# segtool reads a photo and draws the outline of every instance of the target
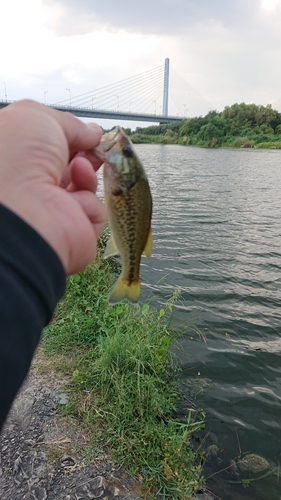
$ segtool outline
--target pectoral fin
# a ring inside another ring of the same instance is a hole
[[[151,259],[150,258],[152,251],[152,246],[153,240],[151,226],[150,228],[147,240],[146,245],[143,252],[147,259]]]
[[[104,258],[112,257],[113,256],[120,253],[116,245],[113,235],[112,234],[107,242],[106,248],[104,254]]]

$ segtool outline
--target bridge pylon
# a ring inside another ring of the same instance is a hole
[[[166,58],[165,60],[164,71],[164,81],[163,100],[162,115],[166,117],[168,116],[168,107],[169,87],[169,70],[170,62],[169,58]]]

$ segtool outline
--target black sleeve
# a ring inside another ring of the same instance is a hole
[[[11,211],[0,205],[0,430],[15,396],[27,373],[36,347],[39,341],[42,330],[51,319],[56,305],[64,292],[66,279],[63,267],[57,255],[41,236],[31,227]]]

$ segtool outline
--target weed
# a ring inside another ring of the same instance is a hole
[[[107,301],[108,291],[114,280],[113,274],[119,268],[114,259],[102,259],[102,249],[105,239],[104,234],[100,241],[97,259],[85,271],[69,278],[66,293],[56,312],[54,320],[45,333],[45,347],[47,354],[57,353],[64,354],[70,361],[59,366],[65,372],[71,370],[72,378],[70,395],[71,401],[65,411],[81,419],[84,425],[94,429],[91,441],[93,447],[110,453],[116,464],[125,466],[131,473],[143,479],[144,494],[147,499],[159,495],[167,499],[190,499],[202,483],[201,466],[195,466],[196,454],[190,443],[192,432],[202,427],[203,422],[194,422],[189,414],[185,423],[179,422],[173,417],[179,396],[174,384],[176,368],[170,356],[171,337],[168,318],[172,307],[173,298],[159,311],[150,307],[147,303],[142,306],[132,306],[126,303],[109,306]]]

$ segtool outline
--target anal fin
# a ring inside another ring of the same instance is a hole
[[[112,257],[113,256],[120,253],[115,242],[113,235],[112,234],[107,242],[104,254],[104,258]]]

